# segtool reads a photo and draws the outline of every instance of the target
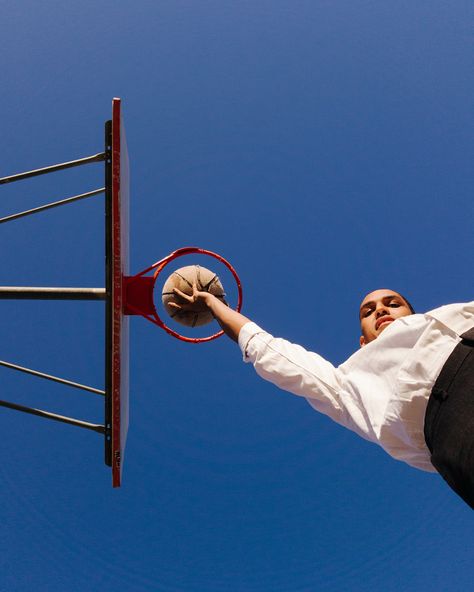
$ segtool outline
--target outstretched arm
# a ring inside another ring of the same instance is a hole
[[[192,295],[188,295],[174,287],[174,291],[184,303],[181,304],[169,302],[169,306],[181,310],[195,310],[202,307],[202,310],[208,309],[212,314],[226,334],[232,339],[237,342],[239,333],[242,327],[250,321],[247,317],[231,309],[227,305],[212,294],[208,292],[203,292],[198,290],[194,283]]]
[[[359,420],[354,423],[341,395],[340,374],[332,364],[317,354],[308,351],[300,346],[272,336],[255,325],[250,325],[246,335],[242,335],[247,342],[240,344],[245,348],[244,359],[252,364],[259,375],[282,389],[306,398],[314,408],[369,439],[373,439],[367,427]],[[210,311],[230,338],[237,342],[241,330],[250,320],[232,309],[210,293],[198,291],[194,284],[192,295],[188,295],[174,288],[179,302],[168,304],[179,310]]]

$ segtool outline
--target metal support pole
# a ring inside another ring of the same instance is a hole
[[[104,187],[99,189],[95,190],[78,195],[58,201],[54,202],[28,210],[7,216],[0,219],[0,224],[43,211],[90,197],[106,192]]]
[[[4,286],[0,288],[0,300],[9,300],[7,299],[18,300],[28,299],[35,300],[106,300],[106,290],[103,288],[72,288],[40,287],[26,287]]]
[[[71,161],[34,170],[13,175],[6,177],[0,178],[0,185],[21,180],[28,178],[62,170],[96,162],[102,162],[105,158],[105,153],[103,152],[87,157]]]
[[[11,369],[25,373],[38,377],[83,390],[105,396],[105,391],[88,386],[84,385],[44,373],[37,371],[1,360],[0,361],[0,365],[5,367]]]
[[[49,412],[5,401],[0,401],[0,406],[38,416],[60,422],[91,430],[101,434],[105,434],[105,427],[99,424],[95,424]]]

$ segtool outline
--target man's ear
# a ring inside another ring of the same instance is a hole
[[[366,345],[365,337],[362,334],[360,337],[360,347],[362,347]]]

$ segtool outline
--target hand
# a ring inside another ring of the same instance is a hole
[[[172,289],[181,302],[169,302],[169,306],[176,309],[182,313],[193,313],[205,311],[210,311],[221,327],[228,336],[235,341],[238,341],[238,337],[240,330],[244,324],[248,323],[249,319],[236,311],[232,310],[222,298],[222,300],[210,293],[198,290],[196,284],[193,284],[193,292],[190,296],[176,288]]]
[[[209,292],[199,291],[195,282],[193,284],[193,293],[190,295],[183,292],[177,288],[173,288],[173,291],[182,302],[175,302],[171,301],[168,305],[171,307],[184,312],[188,311],[193,312],[201,312],[209,310],[210,306],[210,300],[213,296]]]

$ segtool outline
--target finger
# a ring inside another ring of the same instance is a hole
[[[173,288],[174,293],[188,302],[192,303],[193,301],[193,296],[188,295],[182,292],[182,291],[175,287],[176,288]]]
[[[183,314],[189,314],[190,312],[194,312],[193,305],[188,303],[181,305],[171,301],[167,302],[167,306],[178,311]]]

